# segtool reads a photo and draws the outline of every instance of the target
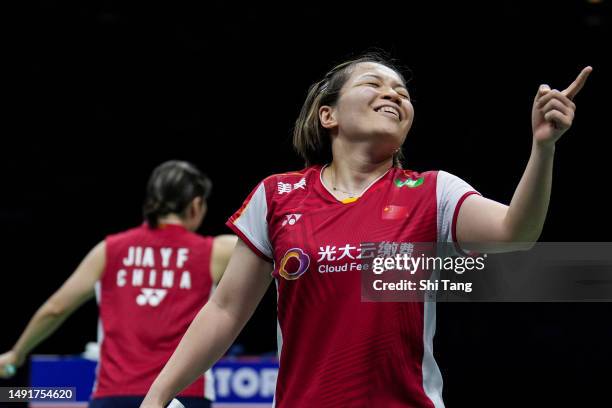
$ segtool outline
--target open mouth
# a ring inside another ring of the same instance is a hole
[[[377,112],[389,117],[393,118],[397,120],[400,120],[400,114],[398,109],[390,106],[383,106],[376,109],[374,110]]]

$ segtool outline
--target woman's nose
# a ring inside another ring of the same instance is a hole
[[[401,95],[394,89],[390,87],[386,87],[383,91],[383,99],[390,100],[398,104],[399,105],[401,105]]]

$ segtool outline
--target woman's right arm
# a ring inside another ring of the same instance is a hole
[[[148,407],[163,408],[166,403],[208,369],[226,352],[253,313],[266,291],[272,279],[271,273],[272,265],[255,254],[242,240],[238,240],[236,247],[221,281],[210,300],[201,310],[191,324],[176,350],[152,385],[140,408]]]

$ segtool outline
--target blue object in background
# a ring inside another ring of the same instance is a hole
[[[92,390],[95,379],[95,370],[98,362],[74,356],[53,356],[37,355],[31,357],[30,378],[30,386],[69,387],[76,387],[76,401],[88,401]]]
[[[276,357],[231,357],[220,360],[213,368],[213,374],[215,381],[216,400],[212,407],[221,408],[229,404],[233,407],[271,407],[273,399],[278,371],[278,361]],[[75,356],[56,356],[34,355],[30,361],[30,387],[76,387],[76,401],[64,406],[69,407],[76,407],[85,406],[89,400],[95,379],[95,371],[98,362]],[[42,406],[35,403],[30,403],[31,408]]]
[[[216,403],[264,403],[271,404],[273,400],[278,372],[278,362],[276,358],[246,357],[228,358],[220,360],[213,368],[213,373],[215,380]]]

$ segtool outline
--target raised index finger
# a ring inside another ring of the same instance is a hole
[[[578,76],[566,89],[561,92],[570,99],[573,99],[576,95],[583,87],[589,75],[592,71],[592,66],[587,66],[582,70]]]

